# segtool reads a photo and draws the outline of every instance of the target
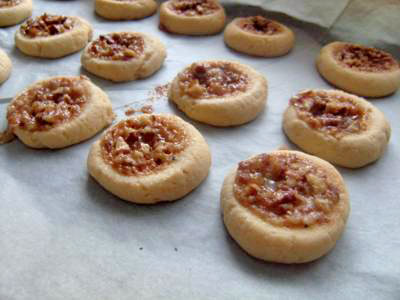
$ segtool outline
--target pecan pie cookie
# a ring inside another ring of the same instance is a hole
[[[31,16],[32,12],[32,0],[0,0],[0,27],[9,26],[17,24],[21,22],[25,19]]]
[[[51,58],[56,58],[65,56],[78,51],[84,47],[91,40],[92,34],[92,27],[87,21],[79,17],[71,16],[51,15],[46,13],[33,19],[28,19],[25,23],[20,26],[15,35],[15,41],[17,48],[27,55],[38,57]]]
[[[374,161],[381,157],[387,146],[391,132],[390,125],[381,111],[370,103],[360,97],[337,90],[307,90],[301,92],[292,98],[284,114],[283,121],[283,129],[291,141],[306,151],[338,165],[351,168],[361,167]]]
[[[166,56],[166,51],[165,47],[158,38],[143,33],[131,32],[115,32],[104,35],[101,35],[95,40],[88,44],[83,53],[81,59],[83,67],[90,72],[100,77],[114,81],[123,81],[134,80],[150,76],[155,72],[161,68]]]
[[[235,18],[226,28],[224,32],[224,41],[230,48],[243,53],[256,56],[269,57],[280,56],[288,53],[293,47],[295,39],[293,32],[289,28],[282,24],[261,16],[250,16],[252,17],[239,18]]]
[[[16,96],[11,102],[8,107],[7,116],[9,126],[12,131],[22,142],[31,147],[36,148],[62,148],[85,140],[93,136],[102,129],[110,124],[114,118],[111,103],[107,95],[87,78],[83,76],[59,76],[49,78],[35,83]]]
[[[194,63],[186,68],[176,76],[169,88],[169,99],[177,104],[177,106],[191,118],[195,120],[216,126],[230,126],[242,124],[253,120],[263,109],[265,105],[267,97],[267,82],[264,76],[248,66],[232,61],[205,61]]]
[[[378,49],[356,44],[341,42],[333,42],[323,47],[316,61],[316,65],[319,72],[328,82],[344,90],[361,96],[370,97],[380,97],[388,95],[396,91],[400,86],[400,64],[393,56],[388,53]]]
[[[343,179],[336,169],[327,162],[314,156],[295,151],[279,150],[268,154],[259,154],[239,163],[237,167],[227,175],[224,181],[221,193],[221,206],[224,222],[229,233],[247,253],[257,258],[268,261],[284,263],[303,263],[317,259],[332,249],[344,230],[350,208],[348,194]]]
[[[207,144],[203,137],[193,126],[176,116],[161,114],[157,115],[143,114],[121,121],[105,132],[101,139],[92,145],[88,158],[88,169],[90,174],[107,190],[125,200],[132,202],[149,204],[164,201],[171,201],[183,197],[199,185],[207,176],[211,162],[211,155]]]
[[[95,0],[95,10],[97,14],[107,19],[114,20],[121,20],[140,19],[152,15],[156,12],[158,6],[156,1],[152,0]]]
[[[12,67],[12,63],[10,59],[6,53],[1,49],[0,50],[0,84],[7,80],[11,72]]]
[[[210,35],[218,33],[223,29],[225,22],[225,18],[226,18],[224,9],[217,0],[170,0],[163,3],[160,8],[160,27],[169,32],[187,35]]]

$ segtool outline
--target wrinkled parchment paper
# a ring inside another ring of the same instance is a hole
[[[158,36],[167,45],[168,57],[162,69],[149,79],[119,84],[108,82],[86,73],[80,67],[80,52],[58,60],[34,59],[21,54],[13,45],[13,36],[17,26],[0,30],[0,45],[11,56],[14,66],[10,79],[0,87],[0,111],[4,111],[8,99],[33,81],[53,75],[87,75],[108,93],[120,119],[124,116],[125,104],[137,109],[142,106],[155,86],[169,82],[179,70],[194,61],[208,59],[233,59],[248,64],[264,74],[269,80],[268,107],[255,121],[237,128],[215,128],[189,120],[164,98],[153,100],[155,113],[167,112],[177,114],[195,125],[203,134],[211,147],[213,162],[209,175],[203,184],[185,198],[173,203],[148,206],[130,204],[111,195],[87,175],[86,159],[89,148],[99,135],[81,144],[57,151],[29,149],[17,140],[0,148],[0,299],[229,299],[400,299],[400,266],[399,169],[400,94],[373,101],[391,122],[393,134],[387,152],[377,163],[358,170],[339,169],[349,188],[352,209],[346,231],[333,251],[316,262],[300,265],[284,265],[261,262],[246,255],[228,235],[221,220],[219,204],[219,193],[224,176],[235,164],[253,154],[273,150],[285,144],[295,148],[286,138],[281,129],[282,114],[291,96],[304,88],[330,88],[328,84],[320,78],[314,67],[314,60],[320,48],[321,32],[309,26],[285,19],[295,32],[297,39],[295,48],[288,56],[271,59],[255,58],[233,52],[223,45],[222,34],[210,37],[186,37],[166,34],[157,29],[158,15],[140,21],[110,22],[93,15],[93,1],[36,1],[34,15],[49,12],[83,16],[93,24],[95,36],[112,31],[135,30]],[[297,1],[269,1],[297,18],[307,14],[296,6]],[[328,10],[344,10],[339,19],[345,19],[349,6],[362,2],[337,1]],[[228,7],[230,16],[244,14],[248,11],[257,12],[256,8]],[[338,24],[334,17],[324,16],[312,22]]]

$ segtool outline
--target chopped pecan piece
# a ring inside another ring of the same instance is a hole
[[[48,15],[46,13],[34,19],[28,19],[20,28],[21,33],[26,36],[31,38],[40,37],[44,37],[51,36],[63,33],[72,29],[74,25],[74,23],[72,19],[68,17],[64,16],[56,15]]]
[[[205,15],[211,14],[220,8],[216,1],[214,0],[172,0],[170,6],[176,13],[186,15],[186,16]]]
[[[281,27],[277,22],[273,21],[261,16],[252,16],[254,17],[249,17],[240,19],[239,24],[240,27],[245,30],[251,32],[259,34],[272,35],[282,31]]]

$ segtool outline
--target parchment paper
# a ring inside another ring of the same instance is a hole
[[[281,128],[282,114],[291,96],[304,88],[330,88],[328,84],[320,78],[314,67],[314,60],[320,48],[318,32],[298,27],[298,22],[288,23],[295,31],[297,39],[295,48],[288,56],[272,59],[254,58],[236,53],[224,47],[222,35],[192,38],[166,34],[157,29],[158,16],[134,22],[109,22],[93,15],[93,1],[36,1],[34,15],[50,12],[82,16],[94,24],[94,35],[121,30],[136,30],[158,36],[167,45],[168,57],[162,69],[149,79],[120,84],[105,81],[80,70],[80,52],[58,60],[33,59],[23,55],[13,47],[13,35],[18,26],[0,30],[0,44],[11,56],[14,66],[11,78],[0,87],[0,101],[5,102],[28,84],[51,75],[87,75],[109,94],[119,118],[123,117],[124,105],[129,104],[134,108],[142,106],[155,86],[169,82],[182,68],[196,60],[213,59],[234,59],[250,65],[264,74],[269,80],[268,107],[254,122],[235,128],[217,128],[190,121],[164,98],[154,101],[155,113],[174,113],[194,124],[203,134],[211,147],[213,163],[209,176],[202,185],[182,200],[172,203],[149,206],[135,205],[120,200],[101,188],[86,172],[86,158],[90,146],[99,136],[75,146],[55,151],[29,149],[17,140],[0,148],[0,299],[237,299],[400,299],[400,262],[399,179],[400,161],[399,126],[399,94],[373,101],[391,122],[393,135],[385,155],[376,163],[358,170],[339,169],[349,188],[352,209],[346,231],[333,251],[316,262],[300,265],[284,265],[261,262],[246,255],[228,235],[220,218],[219,193],[224,176],[235,164],[253,154],[270,151],[284,144],[294,148],[285,137]],[[234,14],[245,13],[242,8]]]

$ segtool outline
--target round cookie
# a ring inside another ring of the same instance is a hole
[[[33,148],[62,148],[88,139],[110,124],[114,118],[111,102],[106,94],[98,87],[91,83],[87,77],[81,76],[57,76],[36,82],[17,95],[10,103],[8,107],[7,116],[9,126],[13,133],[25,144]]]
[[[32,4],[32,0],[11,0],[3,1],[5,0],[0,0],[0,27],[11,26],[17,24],[21,22],[32,15],[32,11],[33,7]]]
[[[380,97],[388,95],[396,91],[400,86],[400,64],[393,56],[388,53],[378,49],[356,44],[341,42],[333,42],[323,47],[316,61],[316,65],[319,72],[327,81],[343,90],[362,96],[369,97]]]
[[[91,40],[92,34],[92,27],[87,21],[79,17],[71,16],[50,15],[46,13],[38,17],[26,21],[15,34],[15,39],[16,47],[25,54],[36,57],[53,58],[59,58],[76,52],[83,48]]]
[[[158,6],[156,1],[152,0],[95,0],[95,10],[97,14],[107,19],[114,20],[124,20],[141,19],[154,14],[156,11]]]
[[[160,27],[168,32],[187,35],[210,35],[218,33],[222,30],[225,24],[225,20],[226,18],[224,9],[217,0],[170,0],[163,3],[160,8]]]
[[[11,72],[12,67],[12,63],[10,59],[6,53],[1,49],[0,50],[0,84],[7,80]]]
[[[81,59],[82,66],[91,73],[103,78],[118,82],[123,81],[134,80],[147,77],[151,75],[160,69],[166,57],[166,49],[159,39],[143,33],[131,32],[116,32],[101,36],[97,39],[88,44],[83,53]]]
[[[193,126],[176,116],[163,114],[155,115],[143,114],[121,121],[105,132],[101,139],[92,145],[88,158],[88,169],[90,174],[107,190],[119,197],[130,202],[148,204],[164,201],[170,201],[178,199],[186,195],[199,185],[207,176],[211,162],[211,155],[207,144],[203,137]]]
[[[252,17],[236,18],[226,27],[224,34],[224,41],[229,47],[239,52],[251,55],[265,57],[272,57],[285,55],[293,48],[295,39],[294,34],[291,29],[280,23],[261,16],[250,16]]]
[[[352,168],[362,167],[378,159],[382,156],[387,146],[391,132],[390,126],[383,113],[369,102],[357,96],[337,90],[306,90],[293,97],[290,101],[289,105],[284,114],[283,121],[283,129],[291,141],[305,151],[341,166]]]
[[[296,151],[279,150],[266,154],[261,154],[240,162],[238,166],[225,177],[221,193],[221,206],[224,222],[229,233],[236,242],[250,255],[263,260],[282,263],[305,263],[316,259],[324,255],[332,249],[344,230],[350,208],[348,194],[343,179],[334,167],[327,162],[316,157]]]
[[[186,68],[178,74],[171,84],[169,90],[169,99],[177,104],[177,106],[191,118],[198,121],[216,126],[228,126],[239,125],[255,119],[265,106],[267,98],[267,81],[265,77],[250,67],[233,61],[218,61],[206,61],[194,63]]]

